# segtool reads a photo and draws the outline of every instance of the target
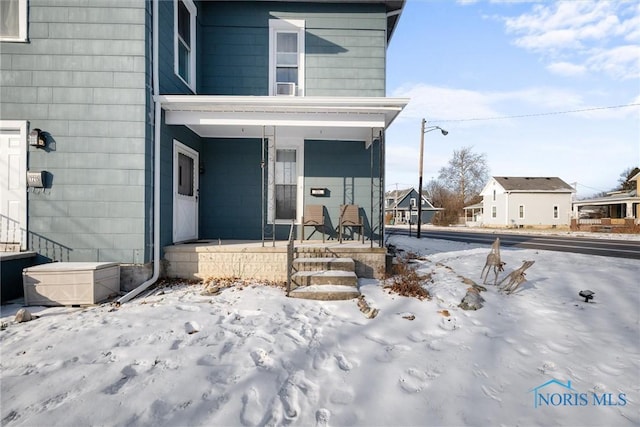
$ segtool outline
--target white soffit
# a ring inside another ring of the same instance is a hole
[[[341,129],[340,134],[349,129],[367,129],[378,128],[383,129],[389,126],[410,100],[405,98],[372,98],[305,97],[210,96],[196,95],[164,95],[157,97],[165,111],[165,120],[167,124],[188,126],[203,136],[215,136],[231,133],[239,137],[238,127],[242,134],[254,134],[255,130],[248,132],[255,127],[270,126],[297,128],[304,128],[312,133],[316,127],[319,134],[321,130],[332,133],[326,129]],[[359,138],[364,132],[355,132],[354,138]]]

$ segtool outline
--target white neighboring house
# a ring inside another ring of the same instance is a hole
[[[548,227],[569,226],[572,206],[572,195],[576,190],[558,177],[502,177],[494,176],[489,181],[480,194],[483,196],[483,206],[482,225],[489,227]]]

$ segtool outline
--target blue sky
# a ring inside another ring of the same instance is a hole
[[[558,176],[570,184],[577,183],[578,198],[616,187],[620,175],[625,169],[640,165],[640,5],[639,1],[545,1],[541,2],[499,1],[408,0],[388,49],[387,68],[387,97],[411,97],[410,103],[387,131],[386,189],[417,187],[421,119],[449,130],[447,137],[436,131],[425,133],[424,183],[437,176],[439,169],[447,164],[454,150],[471,145],[474,152],[485,153],[491,176]],[[621,108],[601,108],[635,104]],[[591,110],[559,114],[578,110]]]

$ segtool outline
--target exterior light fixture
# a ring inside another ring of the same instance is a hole
[[[44,134],[40,129],[36,128],[29,133],[28,139],[29,145],[39,148],[44,148],[46,145],[46,139]]]
[[[444,136],[448,135],[448,131],[438,126],[434,126],[426,127],[426,120],[423,118],[421,122],[421,135],[419,163],[419,173],[418,204],[417,232],[418,240],[421,236],[422,194],[423,168],[424,137],[424,134],[436,130],[440,130],[441,134]]]

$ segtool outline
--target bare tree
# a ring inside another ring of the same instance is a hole
[[[464,147],[459,150],[454,150],[453,157],[449,162],[448,166],[440,169],[439,174],[438,181],[447,188],[458,196],[459,200],[463,205],[472,201],[480,192],[488,179],[489,173],[485,154],[480,154],[472,152],[472,147]]]
[[[623,171],[620,175],[619,181],[619,185],[616,191],[630,191],[635,189],[635,183],[631,180],[639,171],[640,173],[640,168],[636,167],[630,167]]]

